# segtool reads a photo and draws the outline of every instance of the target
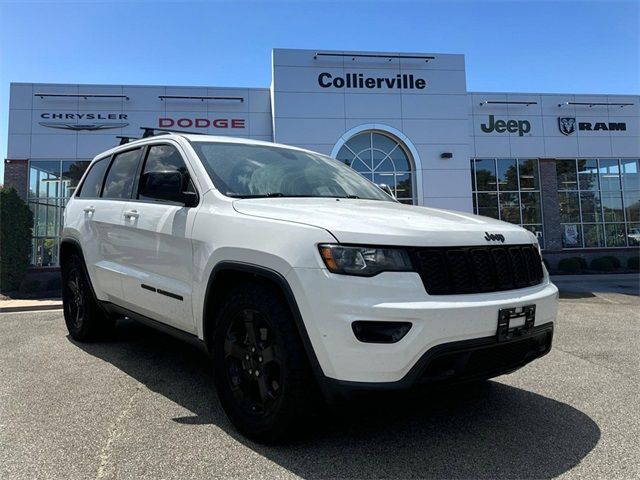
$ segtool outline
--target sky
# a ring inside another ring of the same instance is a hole
[[[640,0],[478,1],[318,1],[155,1],[16,1],[0,0],[0,159],[6,158],[10,82],[82,83],[268,87],[271,81],[271,48],[285,48],[393,51],[425,53],[463,53],[466,59],[467,90],[486,91],[630,94],[640,94]],[[0,163],[0,179],[4,167]]]

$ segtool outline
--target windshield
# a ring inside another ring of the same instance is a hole
[[[217,189],[226,196],[243,198],[264,197],[321,197],[356,198],[388,201],[392,200],[381,189],[361,176],[349,167],[331,158],[317,154],[284,148],[259,145],[194,141],[192,145],[202,161]]]

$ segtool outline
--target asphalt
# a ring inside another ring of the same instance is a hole
[[[294,478],[577,478],[640,478],[640,352],[637,341],[640,334],[640,298],[626,287],[604,292],[570,292],[563,294],[552,353],[521,370],[482,385],[426,393],[410,398],[371,399],[368,404],[343,407],[320,414],[306,426],[304,436],[278,446],[262,446],[239,437],[224,415],[215,394],[206,357],[198,349],[129,321],[120,323],[115,340],[96,344],[77,344],[68,337],[60,311],[0,314],[0,479],[81,479]]]

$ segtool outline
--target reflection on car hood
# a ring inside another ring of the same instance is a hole
[[[242,199],[232,202],[237,212],[247,215],[310,225],[326,229],[341,243],[415,246],[487,245],[492,244],[501,244],[500,240],[486,240],[486,234],[503,234],[505,243],[512,244],[533,243],[535,237],[529,232],[517,226],[489,218],[461,212],[406,205],[394,202],[353,199],[319,198],[263,198],[259,199]]]

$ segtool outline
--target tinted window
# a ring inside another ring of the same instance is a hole
[[[107,175],[102,196],[106,198],[130,198],[137,172],[140,149],[130,150],[116,155],[112,163]]]
[[[192,183],[185,163],[182,157],[175,147],[168,145],[154,145],[149,148],[143,171],[143,175],[150,172],[178,172],[182,175],[183,181],[183,191],[196,192]],[[150,198],[140,193],[137,198],[144,199]]]
[[[95,198],[99,196],[105,172],[106,169],[109,163],[109,158],[104,158],[95,162],[91,167],[81,187],[78,197],[85,198]]]

